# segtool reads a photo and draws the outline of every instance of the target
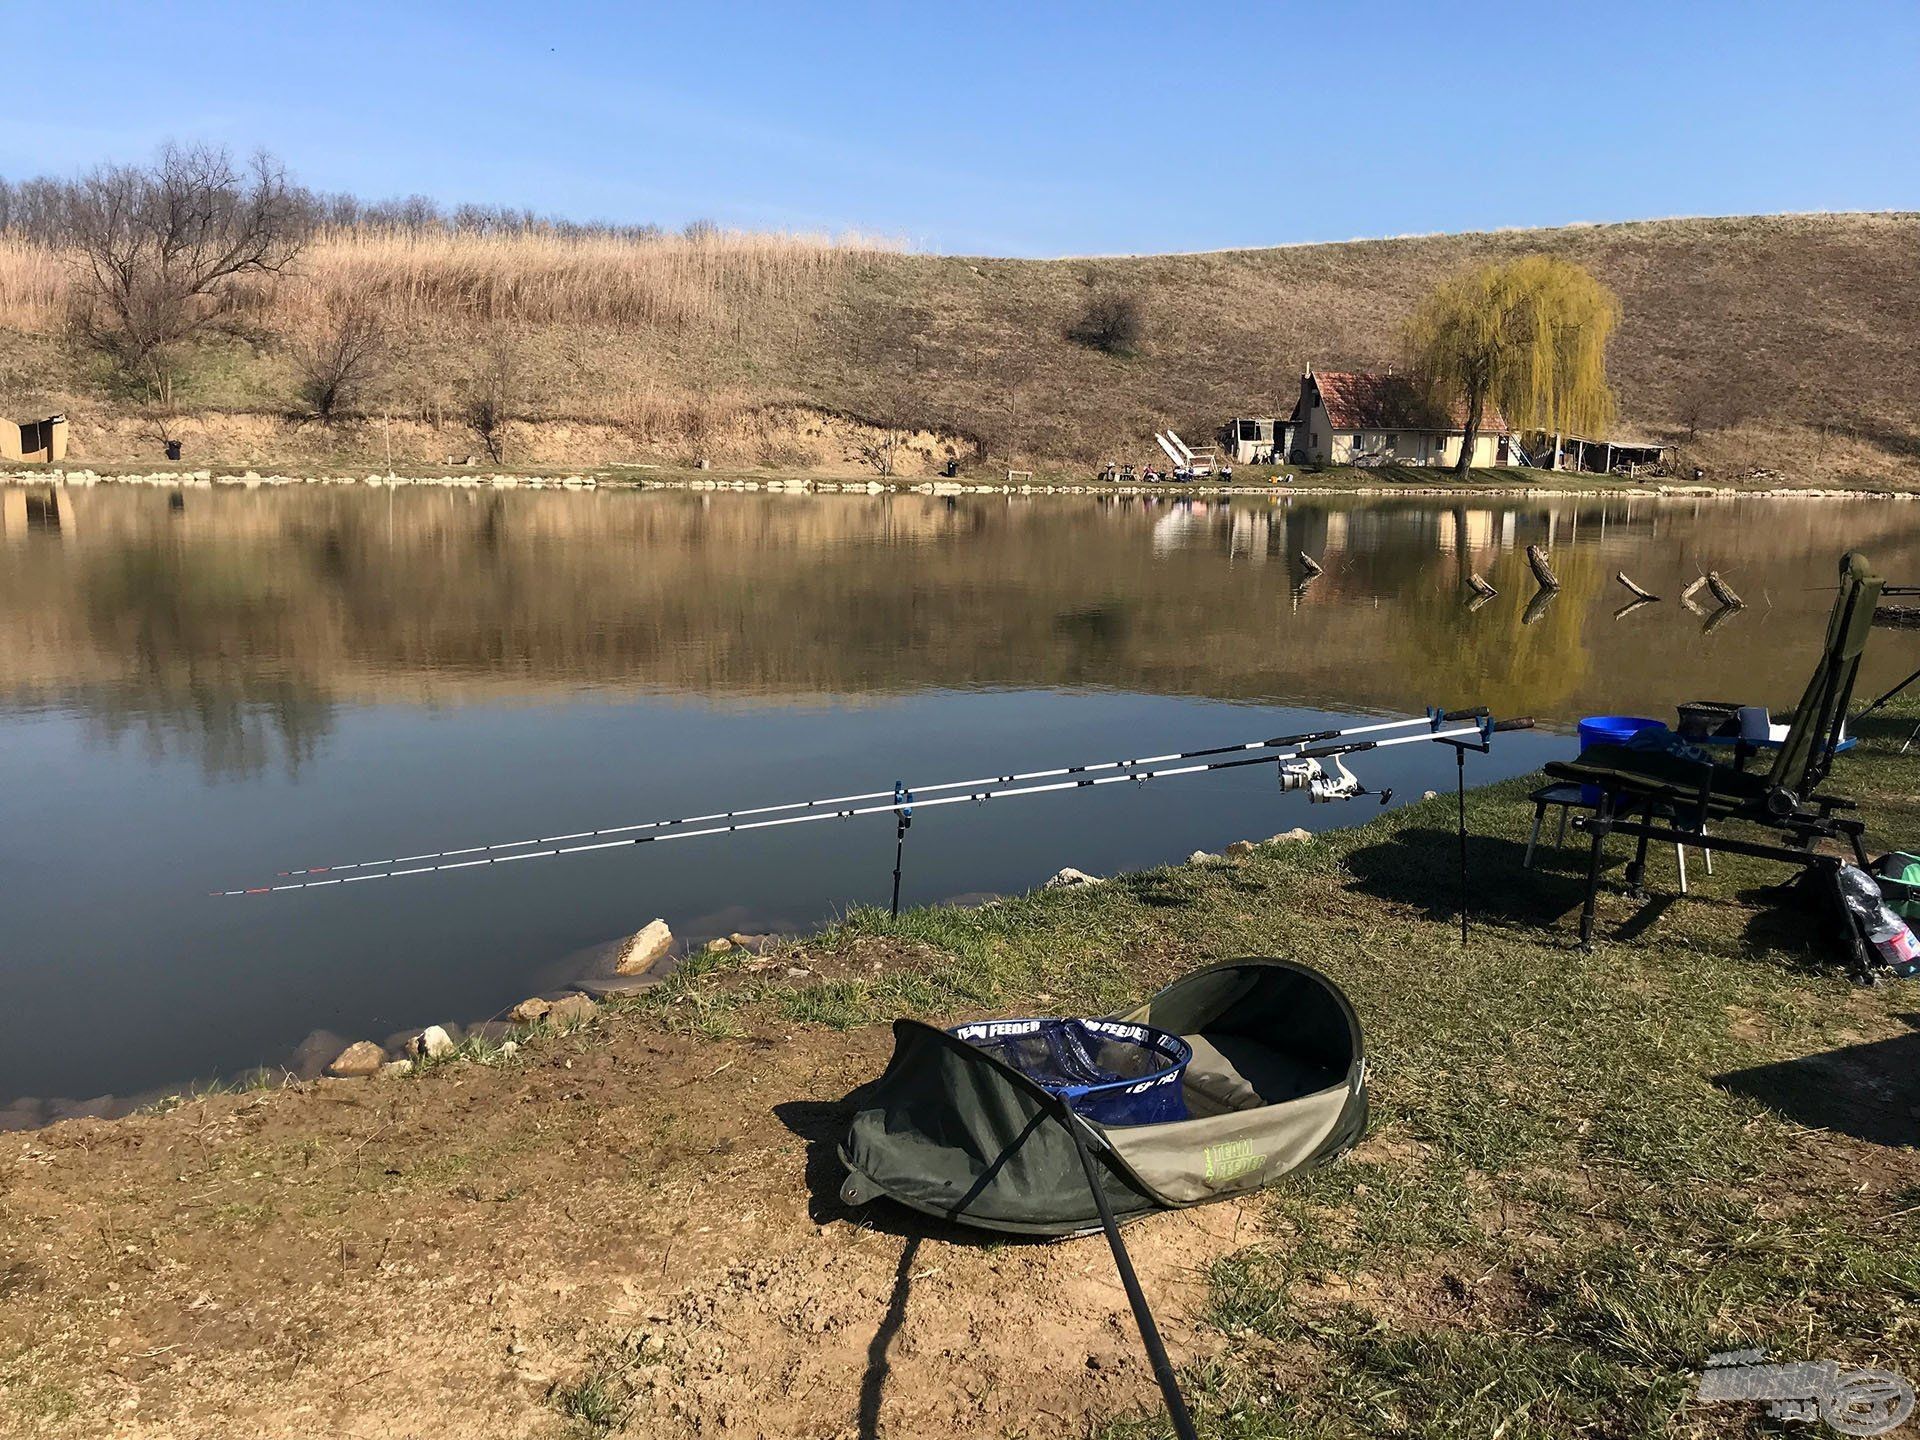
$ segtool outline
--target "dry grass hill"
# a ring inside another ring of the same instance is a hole
[[[350,230],[321,235],[290,277],[245,296],[226,337],[197,351],[170,416],[158,416],[62,338],[70,271],[60,254],[0,238],[0,415],[66,410],[74,419],[74,457],[112,461],[154,457],[160,425],[188,442],[188,459],[282,463],[376,458],[390,437],[397,457],[428,463],[479,448],[463,417],[483,371],[506,399],[508,463],[583,466],[643,460],[857,468],[864,423],[940,432],[965,459],[1075,469],[1104,458],[1144,458],[1151,429],[1167,423],[1203,435],[1228,415],[1285,412],[1301,366],[1372,366],[1396,360],[1398,328],[1416,298],[1442,277],[1477,260],[1542,249],[1588,265],[1621,295],[1625,318],[1610,358],[1625,430],[1675,439],[1716,478],[1741,478],[1757,467],[1815,481],[1895,477],[1920,462],[1920,215],[1876,214],[1677,220],[1182,255],[1037,261],[920,255],[862,242],[714,234],[656,239],[424,236]],[[362,418],[326,425],[301,419],[294,365],[302,347],[351,298],[378,304],[393,348],[381,385],[358,402]],[[1092,300],[1118,296],[1138,302],[1145,333],[1132,355],[1112,356],[1068,338]],[[929,441],[909,463],[928,466],[950,447]]]

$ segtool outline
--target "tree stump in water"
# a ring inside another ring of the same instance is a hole
[[[1715,571],[1709,571],[1705,578],[1709,590],[1723,607],[1739,608],[1745,603],[1738,594],[1733,591]]]
[[[1477,572],[1470,572],[1467,582],[1472,591],[1478,596],[1484,599],[1491,599],[1499,592],[1482,576]]]
[[[1637,600],[1646,601],[1654,601],[1660,598],[1636,583],[1621,570],[1616,575],[1616,580],[1632,594]]]
[[[1560,582],[1549,564],[1545,551],[1537,545],[1529,545],[1526,550],[1526,558],[1539,585],[1545,590],[1556,591],[1560,588]]]
[[[1299,561],[1309,577],[1316,576],[1323,573],[1323,567],[1303,550],[1298,553]]]

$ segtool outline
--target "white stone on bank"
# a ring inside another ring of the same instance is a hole
[[[665,919],[655,918],[627,941],[614,967],[615,973],[621,975],[636,975],[644,973],[671,950],[675,939]]]

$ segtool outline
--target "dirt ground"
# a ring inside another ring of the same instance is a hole
[[[1152,1383],[1103,1239],[999,1244],[915,1225],[884,1203],[850,1214],[839,1205],[832,1146],[846,1123],[845,1095],[884,1066],[887,1033],[762,1035],[720,1043],[673,1038],[645,1021],[610,1017],[597,1030],[542,1040],[507,1064],[446,1066],[414,1079],[318,1082],[291,1092],[215,1097],[123,1122],[77,1121],[6,1139],[0,1154],[0,1435],[469,1437],[592,1434],[623,1422],[631,1433],[822,1437],[1079,1433],[1091,1418],[1152,1404]],[[1187,1322],[1209,1260],[1258,1237],[1256,1207],[1217,1205],[1136,1224],[1129,1243],[1180,1364],[1206,1331]]]

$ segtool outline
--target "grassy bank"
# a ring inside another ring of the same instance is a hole
[[[127,1123],[72,1122],[0,1145],[0,1433],[232,1433],[695,1434],[1159,1434],[1149,1382],[1100,1241],[1008,1246],[917,1224],[884,1205],[845,1212],[832,1153],[851,1089],[884,1064],[892,1016],[1105,1010],[1218,957],[1278,953],[1318,964],[1349,990],[1369,1034],[1377,1111],[1366,1142],[1343,1164],[1237,1202],[1147,1219],[1129,1235],[1208,1433],[1239,1437],[1748,1435],[1762,1425],[1752,1408],[1693,1403],[1692,1375],[1710,1353],[1746,1346],[1920,1375],[1920,1019],[1913,985],[1858,990],[1826,965],[1805,922],[1753,895],[1779,871],[1724,856],[1686,899],[1606,899],[1595,953],[1571,946],[1579,885],[1572,851],[1523,872],[1524,780],[1469,795],[1475,928],[1464,951],[1454,929],[1450,800],[1434,800],[1307,843],[1265,846],[1240,862],[1172,867],[975,909],[862,912],[779,955],[710,957],[571,1034],[534,1032],[517,1056],[487,1048],[408,1080],[322,1083],[286,1095],[202,1097]],[[1863,798],[1876,842],[1911,843],[1920,813],[1920,758],[1896,753],[1920,710],[1867,720],[1832,787]],[[1656,894],[1672,886],[1671,856],[1653,854]]]
[[[109,461],[161,455],[162,428],[194,457],[282,466],[399,457],[421,462],[483,448],[461,418],[483,381],[503,404],[507,463],[576,466],[611,458],[785,467],[812,463],[816,437],[782,419],[787,407],[938,434],[994,466],[1093,468],[1104,460],[1157,460],[1150,434],[1169,425],[1197,443],[1229,417],[1288,414],[1302,368],[1374,367],[1400,360],[1399,328],[1419,296],[1474,263],[1540,251],[1585,265],[1620,294],[1625,317],[1609,358],[1625,429],[1679,442],[1683,474],[1698,462],[1717,484],[1753,478],[1756,468],[1812,484],[1877,483],[1911,468],[1920,438],[1920,381],[1908,337],[1920,330],[1920,254],[1913,215],[1827,215],[1678,220],[1179,255],[1026,260],[907,254],[860,242],[832,245],[768,236],[563,241],[550,237],[411,237],[347,231],[321,237],[285,282],[247,298],[228,337],[194,352],[178,385],[177,413],[160,418],[62,336],[72,270],[65,257],[0,239],[0,415],[70,414],[76,460]],[[391,362],[339,425],[301,420],[301,357],[347,301],[372,303],[390,326]],[[1132,354],[1108,354],[1068,338],[1092,301],[1116,295],[1138,303],[1145,332]],[[930,446],[913,468],[930,475],[946,457]]]

